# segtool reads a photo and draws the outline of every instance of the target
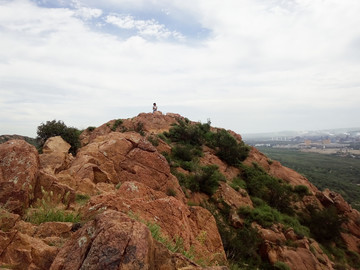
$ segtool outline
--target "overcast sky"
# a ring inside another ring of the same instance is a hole
[[[206,122],[209,117],[213,126],[231,129],[240,134],[289,130],[310,130],[345,127],[360,127],[360,0],[93,0],[0,0],[0,134],[17,134],[35,137],[37,126],[49,120],[63,120],[66,125],[81,129],[90,126],[98,126],[112,119],[133,117],[142,112],[151,112],[153,102],[157,103],[160,111],[178,113],[192,120]]]

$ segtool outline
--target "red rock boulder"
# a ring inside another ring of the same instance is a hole
[[[55,136],[57,137],[52,137],[48,139],[45,143],[43,147],[43,152],[40,156],[40,168],[50,174],[55,174],[67,168],[72,160],[73,160],[73,156],[70,154],[68,152],[71,146],[66,142],[59,136]]]
[[[157,242],[153,239],[149,230],[145,225],[140,222],[130,218],[126,215],[116,211],[108,210],[98,215],[91,221],[73,235],[72,239],[65,244],[56,257],[50,268],[51,270],[66,269],[72,270],[83,269],[93,270],[112,269],[167,269],[171,270],[180,269],[183,267],[197,267],[197,265],[179,254],[172,254],[161,244]]]
[[[99,190],[97,187],[99,183],[112,184],[114,190],[116,185],[120,184],[127,181],[135,181],[143,183],[155,190],[161,191],[165,193],[176,193],[176,197],[185,202],[185,196],[176,178],[171,174],[169,165],[166,159],[158,152],[154,146],[138,133],[132,132],[121,133],[119,132],[113,132],[103,136],[99,136],[86,146],[80,149],[68,170],[60,172],[57,176],[59,180],[80,192],[95,195]]]
[[[136,217],[150,223],[159,226],[164,237],[175,242],[176,239],[182,239],[185,250],[194,249],[198,259],[204,259],[209,263],[219,262],[220,264],[226,262],[226,258],[220,236],[214,218],[209,211],[201,207],[189,207],[181,201],[162,192],[155,191],[145,185],[138,182],[125,182],[116,193],[111,193],[93,197],[86,206],[84,210],[84,216],[92,216],[99,212],[107,209],[111,209],[128,214],[130,213]]]
[[[0,202],[0,206],[2,206],[14,213],[23,214],[25,209],[29,207],[34,194],[33,194],[39,167],[39,158],[38,153],[35,147],[22,140],[12,140],[0,145]]]

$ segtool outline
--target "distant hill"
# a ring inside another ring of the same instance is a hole
[[[20,140],[24,140],[30,144],[35,145],[33,146],[38,147],[37,139],[25,136],[17,135],[0,135],[0,144],[6,142],[10,140],[16,139]]]
[[[293,131],[265,132],[267,133],[248,133],[242,134],[243,139],[246,140],[269,139],[281,137],[295,137],[299,136],[302,137],[325,136],[342,136],[340,135],[348,136],[346,135],[353,136],[360,136],[360,127],[356,127],[352,128],[341,128],[335,129],[315,130]]]

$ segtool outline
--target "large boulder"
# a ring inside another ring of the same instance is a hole
[[[97,216],[74,234],[71,240],[65,244],[56,257],[50,268],[51,270],[66,269],[72,270],[83,269],[92,270],[99,269],[134,269],[132,270],[141,269],[180,269],[183,267],[196,267],[197,265],[179,254],[173,254],[166,250],[166,248],[152,238],[150,231],[144,224],[131,218],[124,214],[113,210],[107,210]]]
[[[44,170],[40,170],[39,173],[34,190],[34,202],[44,199],[50,201],[54,205],[61,203],[64,204],[68,208],[75,200],[75,190],[68,186],[62,183],[53,175],[43,171]]]
[[[22,140],[12,140],[0,145],[0,206],[2,206],[14,213],[23,214],[25,209],[29,207],[34,195],[34,189],[39,168],[39,158],[38,153],[35,147]]]
[[[231,187],[225,182],[219,182],[219,186],[216,192],[213,196],[213,198],[217,199],[218,201],[222,201],[224,202],[231,207],[235,209],[248,206],[248,207],[253,208],[253,204],[251,199],[246,190],[239,188],[238,192]]]
[[[60,136],[55,136],[57,137],[52,137],[48,139],[45,143],[43,147],[43,154],[40,155],[40,168],[47,172],[51,174],[55,174],[67,168],[70,163],[73,159],[73,156],[70,154],[68,152],[71,147],[71,145],[63,140]]]
[[[306,238],[300,238],[291,230],[286,230],[284,233],[282,226],[274,226],[270,229],[265,229],[258,226],[259,232],[263,240],[260,250],[262,256],[272,264],[279,262],[285,263],[293,270],[333,270],[333,264],[328,257],[314,240]],[[293,246],[286,246],[285,242],[290,241]]]
[[[209,263],[219,262],[220,264],[226,262],[226,258],[220,236],[214,218],[209,211],[201,207],[189,207],[181,201],[162,192],[154,190],[139,182],[124,182],[116,193],[110,193],[93,197],[88,203],[84,210],[84,216],[93,216],[100,211],[107,209],[112,209],[126,214],[130,213],[137,218],[160,227],[163,236],[175,243],[176,239],[183,241],[183,245],[186,250],[194,249],[198,259],[203,259]]]
[[[138,133],[134,132],[129,132],[123,133],[117,132],[113,132],[106,135],[97,137],[90,143],[79,150],[76,157],[67,170],[60,172],[57,176],[59,180],[80,192],[92,195],[97,194],[100,188],[98,184],[111,184],[114,191],[115,186],[127,181],[135,181],[143,183],[155,190],[161,191],[165,193],[176,193],[176,197],[185,202],[185,196],[176,178],[171,174],[169,165],[164,157],[158,152],[154,146]]]
[[[12,231],[6,232],[0,231],[0,269],[1,265],[5,265],[9,268],[14,269],[30,269],[45,270],[49,269],[51,264],[55,257],[58,251],[58,248],[48,245],[40,239],[32,237],[15,230],[10,230]]]

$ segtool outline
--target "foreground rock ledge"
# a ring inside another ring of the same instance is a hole
[[[50,269],[53,270],[75,270],[82,269],[86,270],[119,269],[126,269],[130,270],[141,269],[166,269],[170,270],[175,269],[227,269],[227,267],[216,267],[202,268],[180,254],[174,254],[167,250],[164,246],[153,239],[149,230],[144,224],[128,217],[127,215],[113,210],[108,210],[96,216],[94,220],[90,221],[74,234],[71,240],[67,242],[57,255]]]

